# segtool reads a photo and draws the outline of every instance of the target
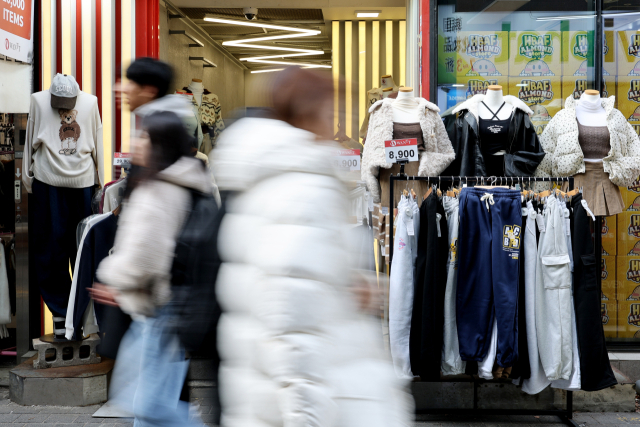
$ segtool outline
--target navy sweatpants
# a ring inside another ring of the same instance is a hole
[[[517,337],[518,333],[517,312],[520,249],[523,242],[520,193],[516,190],[500,188],[485,189],[477,188],[463,188],[460,197],[460,205],[459,258],[456,313],[457,317],[459,345],[461,358],[466,361],[482,361],[488,352],[494,319],[497,319],[498,340],[497,347],[497,364],[502,367],[510,367],[517,358]]]
[[[71,288],[70,265],[72,269],[75,263],[77,251],[76,240],[76,229],[79,222],[92,214],[91,206],[92,188],[73,188],[55,187],[34,179],[32,187],[32,196],[30,210],[31,219],[30,224],[30,246],[34,264],[34,279],[41,292],[42,298],[54,316],[65,317]]]

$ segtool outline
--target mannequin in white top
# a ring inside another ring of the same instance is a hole
[[[585,90],[578,101],[576,108],[576,116],[581,126],[607,126],[607,121],[606,112],[602,106],[600,94],[597,90]],[[591,162],[602,162],[602,159],[591,159],[585,158],[584,161]]]
[[[197,104],[199,107],[201,104],[204,91],[204,87],[201,79],[195,79],[194,77],[188,87],[188,88],[193,94]]]
[[[419,103],[415,96],[412,88],[408,87],[403,87],[399,89],[397,99],[392,103],[393,117],[393,122],[398,123],[419,123]]]
[[[487,120],[491,120],[497,111],[497,120],[505,120],[509,118],[514,110],[510,103],[505,103],[502,87],[501,85],[489,85],[485,97],[483,101],[486,106],[481,103],[479,104],[478,111],[480,118]],[[492,154],[495,155],[504,155],[507,151],[501,150]]]

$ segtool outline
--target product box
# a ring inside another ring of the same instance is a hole
[[[589,88],[587,78],[582,76],[562,76],[562,98],[563,104],[569,96],[573,96],[574,99],[579,99],[585,90]],[[601,96],[605,98],[616,95],[616,76],[605,76],[603,79],[603,88],[601,94]],[[616,102],[614,106],[617,106],[618,100],[616,97]]]
[[[601,301],[601,315],[603,328],[605,337],[610,338],[617,338],[618,322],[618,305],[616,301],[610,301]]]
[[[617,48],[614,31],[604,31],[604,47],[603,45],[604,60],[603,67],[605,76],[607,75],[616,76],[618,75],[617,66],[618,63],[617,58]]]
[[[509,77],[509,94],[515,96],[524,102],[534,111],[531,120],[539,136],[546,126],[557,112],[561,109],[562,101],[561,81],[560,77]]]
[[[637,133],[640,135],[640,76],[634,77],[622,77],[618,77],[618,93],[617,97],[618,101],[618,108]]]
[[[587,76],[587,63],[589,56],[594,54],[594,49],[592,48],[593,38],[593,32],[581,31],[564,31],[562,34],[562,76]],[[613,31],[607,31],[605,35],[604,44],[604,50],[605,60],[603,66],[604,76],[616,76],[617,65],[615,61],[615,45],[613,42]],[[609,46],[614,46],[610,51]]]
[[[456,85],[449,90],[447,94],[447,104],[448,108],[461,102],[477,94],[485,94],[489,85],[499,85],[503,86],[503,93],[508,93],[508,78],[506,77],[489,78],[491,77],[458,77]]]
[[[616,256],[603,256],[601,259],[601,272],[602,300],[609,300],[614,301],[616,298]]]
[[[561,33],[556,31],[539,32],[537,31],[512,31],[510,34],[509,76],[532,77],[537,77],[560,76],[562,73]]]
[[[619,31],[616,33],[617,45],[617,50],[616,54],[617,60],[617,72],[618,76],[640,76],[640,32],[633,30],[635,31]]]
[[[462,31],[455,33],[441,33],[438,38],[439,60],[439,70],[438,77],[439,83],[452,83],[451,78],[451,74],[457,77],[478,77],[493,78],[508,75],[509,63],[509,33],[505,31],[479,31],[469,32]],[[442,79],[439,77],[444,74]]]
[[[609,217],[603,217],[602,224],[602,256],[612,256],[617,255],[617,220],[615,216],[611,216]]]
[[[625,211],[631,211],[640,212],[640,181],[638,178],[631,186],[627,187],[619,187],[623,200],[624,207]]]
[[[616,299],[619,301],[640,301],[640,257],[632,256],[616,256]]]
[[[624,241],[634,241],[640,239],[640,212],[625,211],[617,215],[617,223],[618,245]],[[621,256],[622,252],[620,252]]]
[[[640,338],[640,301],[623,301],[618,303],[618,323],[617,327],[618,333],[617,338]]]

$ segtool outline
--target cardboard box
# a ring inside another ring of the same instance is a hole
[[[579,99],[585,90],[589,88],[587,78],[582,76],[562,76],[562,95],[563,107],[566,100],[569,96],[573,96],[574,99]],[[603,79],[603,88],[601,94],[602,97],[616,96],[616,76],[605,76]],[[617,107],[618,101],[617,96],[614,107]]]
[[[615,216],[611,216],[609,217],[604,217],[602,223],[602,250],[603,248],[602,256],[612,256],[617,255],[617,220]]]
[[[618,302],[618,323],[617,327],[618,333],[617,338],[640,338],[640,302],[629,302],[625,301],[623,302]]]
[[[509,77],[509,94],[517,97],[528,105],[532,109],[534,113],[531,117],[531,121],[535,128],[538,135],[542,134],[543,130],[557,112],[561,109],[562,101],[562,94],[560,77]]]
[[[619,187],[623,200],[625,211],[640,211],[640,180],[637,179],[631,186],[627,187]]]
[[[640,301],[640,257],[630,256],[616,256],[616,299],[619,301]]]
[[[618,245],[624,241],[635,241],[640,239],[640,212],[632,212],[626,211],[617,215],[617,223]]]
[[[614,31],[605,31],[604,34],[604,48],[603,46],[604,60],[603,67],[606,74],[613,76],[618,76],[617,65],[617,49]]]
[[[640,257],[640,238],[635,240],[620,240],[617,245],[618,252],[618,256]]]
[[[632,126],[636,132],[640,135],[640,76],[636,77],[624,77],[620,76],[618,80],[617,90],[618,94],[618,108]]]
[[[601,277],[602,293],[601,300],[607,300],[614,301],[616,298],[616,256],[603,256],[601,259]]]
[[[480,77],[493,78],[508,75],[509,63],[509,31],[476,31],[470,32],[462,31],[455,33],[440,33],[438,39],[438,51],[439,55],[438,64],[438,83],[454,83],[453,77]]]
[[[561,33],[556,31],[539,32],[537,31],[510,31],[509,76],[532,77],[539,77],[560,76],[562,73]]]
[[[605,336],[609,338],[613,338],[617,337],[618,325],[618,304],[614,301],[601,301],[601,315],[603,328]]]
[[[564,31],[562,34],[562,72],[563,76],[587,76],[587,62],[590,54],[593,55],[592,41],[593,32],[581,31]],[[613,31],[605,31],[604,49],[605,60],[603,66],[604,76],[615,76],[617,73],[617,65],[615,61],[615,45],[613,42],[614,35]],[[608,47],[613,45],[613,50]]]
[[[632,31],[618,31],[616,35],[617,43],[617,50],[616,54],[617,58],[617,75],[621,77],[624,76],[640,76],[640,32],[634,30]]]

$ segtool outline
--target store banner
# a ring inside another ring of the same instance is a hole
[[[23,62],[32,63],[33,57],[33,0],[0,0],[0,7],[2,10],[0,17],[0,54]]]

